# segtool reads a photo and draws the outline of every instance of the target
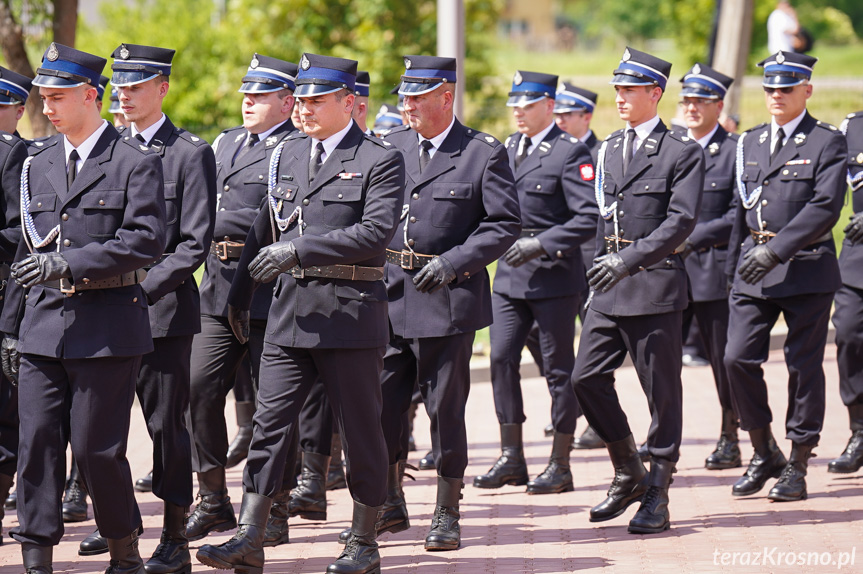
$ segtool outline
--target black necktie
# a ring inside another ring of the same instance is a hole
[[[625,154],[626,154],[624,162],[624,174],[631,163],[633,156],[635,152],[635,147],[636,133],[634,129],[631,128],[627,130],[626,135]]]
[[[258,134],[250,133],[248,138],[246,142],[235,158],[234,163],[236,163],[248,153],[254,146],[259,140]]]
[[[71,189],[73,183],[76,177],[77,173],[77,169],[76,162],[80,157],[77,151],[73,149],[69,155],[67,166],[67,190]]]
[[[314,180],[320,169],[323,163],[322,156],[324,152],[323,143],[319,142],[314,149],[310,160],[309,169],[309,179],[310,183]]]
[[[516,157],[515,162],[515,166],[517,170],[522,162],[528,155],[528,150],[531,145],[531,140],[528,136],[524,136],[521,143],[521,147]]]
[[[420,170],[421,172],[425,170],[431,158],[430,151],[434,146],[429,140],[422,140],[420,143]]]
[[[776,158],[783,146],[783,142],[785,135],[783,128],[780,127],[777,131],[776,138],[773,149],[771,155],[771,162]]]

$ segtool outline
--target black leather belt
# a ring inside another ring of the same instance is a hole
[[[758,231],[750,229],[749,231],[752,238],[756,245],[764,245],[777,235],[775,232],[765,231]],[[823,234],[814,240],[810,245],[813,245],[827,241],[833,238],[832,232],[828,231]]]
[[[437,256],[431,255],[419,254],[406,250],[398,251],[386,249],[386,259],[388,263],[399,266],[404,269],[409,270],[418,269],[423,267]]]
[[[107,278],[98,280],[90,280],[86,278],[75,284],[70,283],[68,279],[63,279],[45,282],[41,284],[45,287],[57,289],[66,294],[71,294],[82,291],[115,288],[133,285],[141,283],[147,276],[146,270],[142,269]]]
[[[314,277],[334,279],[343,279],[363,281],[375,281],[382,280],[384,275],[384,267],[369,267],[354,265],[336,265],[318,266],[304,268],[294,267],[288,271],[295,278],[300,279],[308,277]]]
[[[223,261],[240,258],[244,246],[243,242],[226,241],[218,242],[213,241],[210,248],[210,253]]]
[[[520,238],[531,237],[535,237],[541,233],[547,230],[549,228],[523,228],[520,235]]]
[[[159,259],[152,263],[145,266],[144,267],[145,270],[149,270],[165,261],[169,256],[173,255],[173,253],[164,253]]]

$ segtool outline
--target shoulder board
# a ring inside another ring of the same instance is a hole
[[[0,132],[0,142],[11,147],[15,145],[18,141],[22,141],[19,138],[11,134],[3,132]]]
[[[122,125],[118,127],[116,127],[118,133],[122,134],[127,128],[127,126]]]
[[[390,142],[385,141],[377,136],[373,136],[368,134],[364,134],[364,139],[386,149],[392,148],[393,144]]]
[[[567,133],[564,133],[560,135],[559,139],[567,142],[574,145],[575,144],[580,142],[581,141],[577,138]]]
[[[604,141],[609,141],[613,139],[618,137],[622,137],[624,133],[624,129],[620,129],[613,132],[606,137]]]
[[[857,117],[863,118],[863,111],[859,111],[861,112],[854,112],[847,115],[846,118],[850,120],[850,119],[859,118]]]
[[[184,129],[180,128],[176,128],[175,132],[179,138],[189,142],[198,147],[209,144],[204,139],[197,136],[191,133]]]
[[[484,142],[487,145],[494,147],[502,143],[494,137],[486,133],[475,130],[476,129],[465,127],[465,133],[473,139]]]
[[[27,141],[28,149],[30,156],[39,153],[44,150],[53,147],[60,139],[59,137],[51,136],[45,137]]]
[[[748,134],[754,132],[763,128],[768,127],[769,124],[765,123],[762,123],[755,126],[744,131],[743,133]]]
[[[740,136],[737,134],[728,132],[726,137],[734,142],[738,141]]]
[[[120,137],[118,141],[122,141],[124,143],[129,147],[132,148],[145,155],[152,153],[154,153],[149,147],[143,144],[138,140],[134,138],[128,136]]]
[[[382,133],[382,137],[384,137],[406,131],[410,129],[409,125],[402,125],[390,129]]]
[[[308,137],[305,133],[298,130],[291,132],[282,138],[281,139],[285,141],[297,140],[304,139]]]
[[[839,129],[835,126],[831,124],[818,120],[817,122],[816,120],[816,125],[824,129],[835,132],[839,132]]]
[[[686,144],[697,143],[692,138],[687,135],[687,132],[677,131],[670,129],[667,133],[671,138]]]

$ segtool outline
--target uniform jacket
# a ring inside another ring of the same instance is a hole
[[[704,151],[705,161],[705,176],[701,207],[696,225],[688,239],[694,251],[685,259],[685,267],[690,280],[691,296],[693,301],[700,302],[726,299],[728,279],[725,268],[727,263],[728,245],[734,218],[737,197],[734,170],[737,136],[729,133],[719,126]]]
[[[309,185],[309,165],[312,139],[304,134],[289,135],[279,158],[277,187],[272,192],[279,205],[279,216],[286,219],[299,208],[305,226],[300,236],[299,217],[290,224],[277,240],[294,243],[302,268],[339,264],[382,268],[385,258],[385,249],[394,234],[399,215],[404,177],[404,161],[396,148],[372,136],[368,136],[354,123],[332,154],[327,157],[314,181]],[[285,347],[312,348],[382,348],[389,340],[386,288],[383,281],[358,281],[345,279],[299,278],[283,273],[276,279],[267,324],[265,342]],[[230,303],[241,309],[249,309],[257,285],[250,277],[248,265],[263,246],[272,243],[270,211],[268,206],[261,210],[248,236],[230,294]]]
[[[519,267],[511,267],[502,258],[498,262],[493,287],[495,292],[512,298],[533,299],[574,295],[583,291],[586,286],[580,246],[595,237],[598,214],[594,197],[594,174],[593,161],[586,145],[565,133],[555,125],[516,170],[515,159],[522,135],[517,133],[507,138],[505,145],[515,178],[523,229],[544,229],[536,235],[547,255],[532,260]]]
[[[9,263],[13,261],[21,235],[20,230],[20,176],[24,161],[28,154],[26,143],[17,134],[10,134],[0,131],[0,184],[2,184],[2,193],[0,193],[0,235],[0,262]],[[0,302],[4,298],[0,290]]]
[[[682,258],[673,253],[691,233],[699,213],[704,179],[704,155],[700,146],[688,137],[674,134],[660,121],[635,153],[625,174],[623,166],[624,130],[619,130],[607,138],[604,166],[602,187],[607,207],[616,201],[620,232],[624,239],[634,241],[619,252],[630,274],[605,293],[594,292],[590,307],[607,315],[622,316],[649,315],[681,310],[688,306],[688,281]],[[613,219],[605,220],[600,217],[597,236],[597,257],[606,253],[604,238],[615,234]]]
[[[78,173],[71,189],[67,191],[65,152],[62,137],[52,138],[36,151],[29,169],[30,211],[36,229],[44,238],[55,225],[60,225],[59,243],[51,243],[38,252],[58,250],[65,256],[71,270],[74,284],[85,279],[98,280],[134,271],[154,262],[164,253],[166,225],[162,164],[160,158],[138,142],[121,138],[115,128],[109,124]],[[31,289],[26,299],[19,334],[19,350],[24,353],[61,358],[81,358],[142,355],[153,350],[146,299],[141,285],[84,291],[68,296],[57,289],[37,285]],[[1,317],[5,332],[13,332],[17,310],[8,306]],[[10,281],[10,299],[23,288]],[[27,253],[23,239],[19,245],[19,259]]]
[[[848,169],[849,175],[852,179],[863,173],[863,112],[849,114],[843,126],[846,136],[848,151]],[[859,289],[863,289],[863,244],[852,244],[844,239],[839,258],[839,265],[843,284]],[[852,205],[854,213],[863,212],[863,181],[852,185]]]
[[[246,140],[247,132],[242,126],[224,131],[214,143],[217,169],[217,209],[213,237],[214,241],[244,241],[264,203],[266,195],[269,162],[273,151],[282,139],[296,130],[289,119],[282,124],[266,139],[258,143],[243,157],[233,164],[233,159]],[[207,256],[205,271],[201,285],[201,313],[214,316],[227,317],[227,301],[231,283],[236,272],[238,260],[234,259],[223,261],[211,254]],[[269,283],[258,290],[251,306],[251,319],[266,320],[272,293],[273,284]]]
[[[406,270],[388,263],[385,267],[391,324],[394,334],[406,338],[437,337],[472,332],[492,323],[490,282],[486,267],[501,256],[517,239],[521,230],[519,205],[513,177],[505,147],[494,137],[463,126],[457,119],[451,130],[422,173],[419,167],[419,142],[417,133],[406,126],[394,129],[385,138],[404,153],[406,171],[403,201],[409,212],[402,220],[389,248],[400,251],[410,245],[417,254],[443,256],[456,270],[456,280],[434,293],[420,293],[411,282],[419,270]]]
[[[149,143],[150,149],[161,156],[165,181],[165,194],[167,237],[164,260],[153,266],[142,284],[148,299],[152,337],[191,335],[200,331],[200,298],[196,281],[192,275],[203,263],[208,253],[212,239],[216,197],[215,161],[212,149],[205,141],[176,126],[167,118]],[[132,135],[119,130],[126,138]]]
[[[747,285],[735,272],[733,287],[736,291],[753,297],[766,298],[785,297],[811,293],[830,293],[839,289],[841,281],[833,238],[818,242],[818,238],[831,231],[838,219],[846,190],[847,148],[845,138],[837,128],[817,121],[807,113],[795,133],[791,135],[774,161],[770,161],[770,124],[763,124],[747,132],[744,141],[744,164],[741,178],[749,193],[761,185],[761,215],[766,230],[777,233],[767,244],[782,262],[755,285]],[[738,203],[734,224],[729,261],[729,276],[740,265],[744,256],[754,244],[748,230],[759,230],[757,209],[746,210]]]

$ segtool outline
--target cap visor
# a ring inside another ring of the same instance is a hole
[[[536,97],[538,96],[520,94],[518,95],[510,96],[507,101],[506,104],[507,107],[524,107],[533,103],[538,102],[547,98],[544,96]]]
[[[627,86],[647,86],[656,85],[656,82],[639,78],[626,74],[616,74],[609,83],[610,85]]]
[[[85,82],[78,82],[74,80],[53,76],[44,75],[38,74],[32,82],[32,85],[39,87],[68,88],[74,88],[80,86],[85,85]]]
[[[337,87],[321,84],[298,84],[294,93],[295,97],[313,97],[333,93],[346,88]]]
[[[149,72],[141,71],[114,71],[111,77],[111,84],[115,87],[125,87],[143,83],[157,77],[157,74],[153,74]]]
[[[21,100],[4,94],[0,94],[0,105],[22,105],[26,102],[21,101]]]
[[[574,112],[588,112],[587,108],[565,104],[563,105],[555,105],[553,112],[556,114]]]
[[[721,99],[719,95],[711,91],[693,87],[685,87],[681,90],[680,95],[682,97],[691,97],[703,99],[713,99],[717,100]]]
[[[261,94],[275,92],[285,88],[278,87],[271,84],[255,82],[243,82],[238,92],[243,93]]]
[[[443,81],[435,84],[423,83],[418,83],[403,81],[400,86],[398,92],[399,95],[412,96],[422,95],[433,91],[442,85],[443,85]]]
[[[786,76],[773,75],[775,76],[765,76],[762,80],[762,86],[767,87],[792,87],[804,83],[804,79]]]

